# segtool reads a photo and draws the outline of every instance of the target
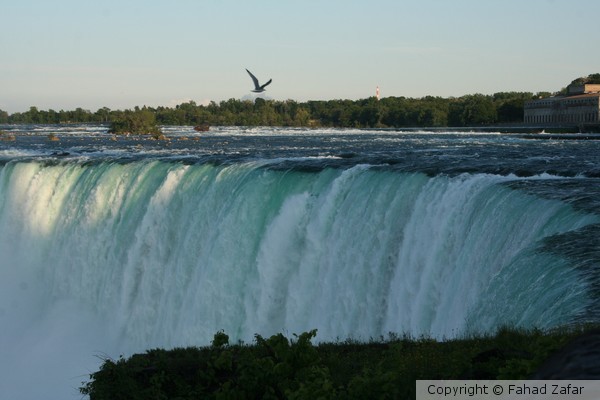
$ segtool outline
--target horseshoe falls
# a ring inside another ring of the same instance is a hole
[[[525,139],[498,135],[324,131],[243,131],[230,128],[192,145],[184,140],[165,150],[157,144],[112,143],[101,130],[99,145],[90,136],[66,136],[57,149],[32,135],[0,151],[0,359],[0,391],[17,398],[61,398],[78,396],[76,388],[100,362],[96,357],[116,357],[152,348],[208,344],[216,331],[223,330],[234,340],[252,341],[254,334],[297,333],[318,328],[317,340],[328,341],[349,338],[368,340],[394,333],[448,339],[470,334],[489,333],[504,325],[544,329],[599,320],[598,295],[599,238],[598,141],[576,142]],[[217,158],[217,145],[228,146]]]

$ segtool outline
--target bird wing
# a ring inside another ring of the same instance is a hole
[[[272,79],[270,79],[270,80],[266,82],[266,83],[259,87],[262,89],[263,89],[272,82]]]
[[[247,68],[246,70],[248,74],[249,74],[253,81],[256,89],[258,89],[260,88],[258,80]]]

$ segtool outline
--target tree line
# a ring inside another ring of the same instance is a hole
[[[172,107],[136,107],[132,110],[113,110],[103,107],[94,112],[80,108],[70,111],[40,110],[33,106],[26,112],[9,114],[0,109],[0,123],[8,124],[33,123],[51,124],[68,123],[109,123],[126,121],[125,125],[131,125],[138,120],[163,125],[205,125],[240,126],[357,127],[357,128],[478,126],[485,125],[523,123],[524,103],[528,100],[551,96],[551,92],[499,92],[492,95],[475,94],[448,98],[429,96],[420,98],[388,97],[379,100],[374,97],[357,100],[339,100],[299,102],[292,100],[279,101],[257,98],[253,101],[233,99],[201,105],[192,101]],[[573,80],[569,85],[594,84],[600,83],[600,72]],[[564,88],[553,95],[565,94],[568,88]]]
[[[502,92],[491,95],[476,94],[453,98],[446,98],[429,96],[421,98],[389,97],[378,100],[374,97],[357,100],[336,100],[299,102],[292,100],[279,101],[257,98],[253,101],[233,99],[201,105],[192,101],[172,107],[136,107],[132,110],[113,110],[103,107],[94,112],[80,108],[70,111],[41,110],[33,106],[27,111],[10,114],[0,109],[0,123],[15,124],[108,123],[121,120],[131,113],[151,113],[158,124],[163,125],[259,126],[342,127],[372,128],[381,127],[427,127],[468,126],[519,123],[523,122],[523,106],[526,100],[549,94],[522,92]]]

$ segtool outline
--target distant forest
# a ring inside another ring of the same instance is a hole
[[[509,92],[490,95],[475,94],[456,98],[445,98],[428,96],[422,98],[386,97],[378,101],[375,97],[358,100],[337,100],[297,102],[293,100],[280,101],[257,98],[253,101],[232,99],[218,103],[212,102],[207,105],[199,105],[192,101],[173,107],[137,107],[133,110],[112,110],[106,107],[101,108],[94,112],[80,108],[73,111],[40,110],[33,106],[26,112],[9,114],[0,109],[0,123],[18,124],[29,123],[57,124],[62,123],[109,123],[122,118],[128,112],[153,113],[157,124],[163,125],[262,126],[335,127],[354,127],[361,128],[390,127],[461,126],[518,123],[523,121],[523,105],[525,101],[534,98],[532,93]]]
[[[524,102],[531,99],[551,96],[549,92],[532,93],[526,92],[500,92],[492,95],[475,94],[454,98],[447,98],[428,96],[422,98],[388,97],[378,100],[374,97],[358,100],[337,100],[297,102],[293,100],[280,101],[257,98],[253,101],[232,99],[206,105],[199,105],[192,101],[173,107],[137,107],[133,110],[114,110],[104,107],[94,112],[80,108],[73,111],[40,110],[36,107],[30,107],[29,111],[10,114],[0,109],[0,123],[42,123],[47,124],[70,123],[109,123],[121,120],[131,114],[139,114],[150,118],[160,125],[262,126],[333,127],[377,128],[471,126],[522,123]],[[600,82],[600,74],[592,74],[587,77],[574,79],[570,84],[593,83]]]

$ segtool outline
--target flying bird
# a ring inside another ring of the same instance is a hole
[[[264,88],[272,82],[272,79],[271,79],[261,86],[259,83],[258,79],[247,69],[246,70],[252,79],[255,87],[255,89],[251,91],[257,93],[264,92],[265,90]]]

